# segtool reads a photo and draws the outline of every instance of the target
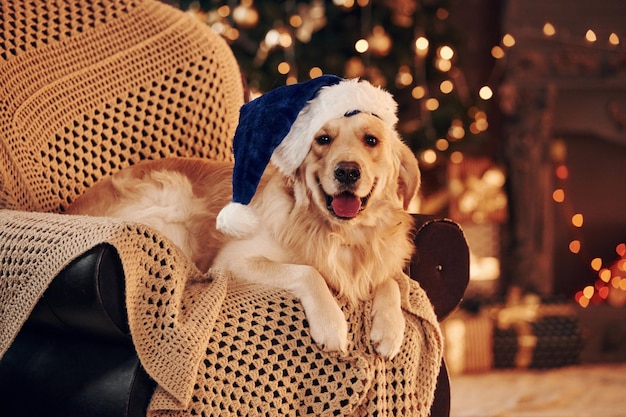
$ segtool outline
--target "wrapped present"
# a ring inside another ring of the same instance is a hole
[[[567,303],[541,303],[539,297],[534,295],[521,296],[521,292],[517,289],[513,289],[510,293],[504,306],[492,309],[496,324],[493,335],[493,368],[530,368],[539,369],[560,367],[579,363],[583,342],[574,306]]]
[[[478,308],[465,310],[461,309],[444,321],[442,326],[446,340],[445,355],[449,371],[453,374],[464,373],[481,372],[496,368],[528,368],[539,369],[560,367],[579,363],[583,344],[578,316],[574,305],[569,303],[549,302],[541,302],[539,297],[531,294],[522,296],[521,291],[513,288],[504,303],[495,303]]]

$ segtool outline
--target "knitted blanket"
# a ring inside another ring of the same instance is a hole
[[[4,33],[0,40],[0,269],[0,356],[5,352],[52,279],[76,257],[100,243],[110,243],[120,254],[126,280],[126,302],[131,335],[142,365],[158,385],[148,410],[151,415],[218,415],[277,414],[428,415],[442,355],[442,339],[433,309],[419,284],[408,279],[401,283],[407,325],[403,350],[390,362],[377,357],[369,341],[370,303],[354,306],[339,300],[350,324],[350,350],[343,355],[321,351],[311,340],[301,304],[285,291],[248,284],[216,269],[203,274],[167,239],[146,226],[105,218],[92,218],[59,214],[74,199],[101,178],[142,159],[175,156],[191,156],[231,160],[230,146],[244,94],[237,64],[226,43],[203,24],[166,5],[149,0],[57,1],[0,1]]]
[[[256,410],[263,415],[285,414],[290,415],[313,414],[427,416],[431,406],[442,353],[442,340],[436,318],[426,295],[417,283],[407,278],[401,283],[402,305],[408,322],[402,351],[391,361],[380,359],[369,342],[371,303],[354,306],[340,300],[350,326],[350,350],[345,354],[324,352],[312,342],[301,304],[286,291],[242,282],[222,271],[210,271],[204,275],[168,240],[148,227],[115,219],[0,210],[0,237],[3,241],[0,304],[0,352],[4,352],[50,281],[71,260],[97,244],[106,242],[114,246],[120,254],[126,279],[126,300],[131,334],[142,364],[159,385],[150,405],[150,415],[238,415]]]

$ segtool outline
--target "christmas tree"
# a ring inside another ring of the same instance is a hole
[[[395,96],[399,104],[399,132],[416,153],[427,149],[448,156],[461,149],[479,151],[488,138],[487,100],[491,97],[491,90],[469,91],[463,69],[463,37],[450,17],[453,12],[451,0],[356,0],[318,0],[277,2],[244,0],[239,2],[229,1],[205,0],[198,2],[182,2],[179,6],[195,15],[228,40],[240,64],[245,77],[253,94],[259,94],[282,85],[306,80],[326,72],[349,78],[360,77],[388,90]]]

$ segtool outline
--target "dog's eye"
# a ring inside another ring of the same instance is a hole
[[[368,146],[373,147],[377,146],[379,141],[378,140],[375,136],[369,135],[365,135],[364,140],[365,144]]]
[[[326,145],[330,144],[331,140],[331,137],[328,135],[321,135],[316,138],[316,142],[320,145]]]

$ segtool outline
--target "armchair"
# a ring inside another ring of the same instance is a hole
[[[347,359],[327,354],[308,344],[306,322],[296,300],[279,291],[242,283],[218,270],[202,276],[167,240],[148,228],[112,219],[89,219],[61,214],[69,203],[99,179],[140,160],[178,155],[230,159],[230,142],[245,95],[237,63],[225,42],[203,25],[168,6],[152,1],[116,0],[65,4],[21,1],[2,3],[1,18],[13,38],[0,42],[0,213],[0,405],[9,415],[110,416],[145,415],[147,407],[153,415],[180,415],[206,407],[224,415],[238,407],[263,407],[292,414],[352,410],[356,415],[376,411],[402,414],[444,416],[449,413],[449,386],[441,355],[442,341],[436,324],[458,304],[468,280],[468,252],[463,234],[455,223],[416,214],[416,253],[406,271],[415,281],[405,283],[411,317],[403,362],[385,365],[366,352]],[[359,311],[347,309],[357,328],[368,326]]]

